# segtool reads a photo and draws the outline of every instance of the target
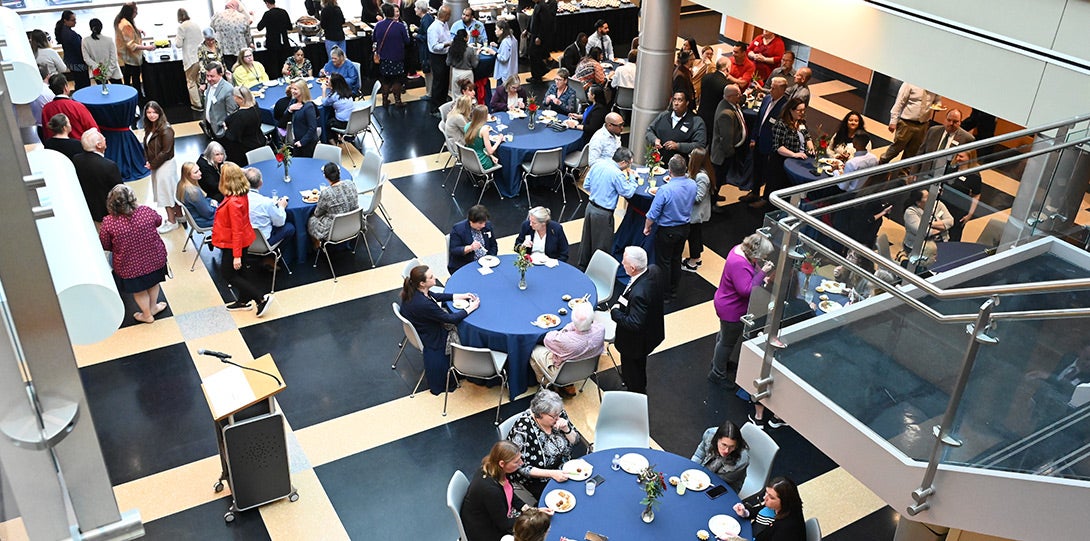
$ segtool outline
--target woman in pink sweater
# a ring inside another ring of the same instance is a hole
[[[742,339],[743,324],[740,318],[747,312],[751,291],[760,285],[774,265],[764,259],[773,252],[773,244],[761,233],[754,233],[745,238],[742,243],[733,247],[727,256],[720,283],[714,297],[714,307],[720,320],[720,328],[712,360],[712,365],[708,379],[731,391],[737,388],[735,382]]]

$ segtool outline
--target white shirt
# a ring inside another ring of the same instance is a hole
[[[545,249],[546,237],[545,235],[540,235],[535,231],[533,234],[533,243],[531,249],[531,253],[537,252],[544,253]]]
[[[449,27],[446,23],[437,19],[428,27],[427,34],[427,38],[428,48],[431,53],[446,55],[452,41]]]
[[[596,46],[602,49],[604,57],[607,61],[613,60],[615,57],[611,39],[609,35],[602,35],[596,31],[589,37],[586,47],[587,51]]]

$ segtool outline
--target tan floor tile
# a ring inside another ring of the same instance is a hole
[[[416,256],[424,256],[445,251],[444,238],[446,231],[442,230],[418,209],[392,184],[387,183],[383,190],[383,203],[393,221],[393,226],[398,237]],[[441,190],[437,184],[434,189]]]
[[[114,487],[114,492],[118,502],[118,508],[122,511],[135,508],[139,509],[142,521],[146,523],[220,498],[230,493],[229,489],[217,494],[212,487],[221,474],[221,464],[218,455],[210,457],[139,479]],[[209,421],[209,430],[213,429],[211,415]]]
[[[178,343],[183,340],[180,330],[173,318],[157,319],[154,324],[139,324],[120,329],[108,338],[98,343],[87,345],[73,345],[78,367],[84,367]]]
[[[654,352],[661,352],[679,345],[684,344],[708,335],[718,333],[719,327],[719,320],[715,312],[713,303],[710,301],[668,314],[665,318],[666,327],[665,331],[666,337],[662,344],[656,348]]]
[[[299,499],[292,503],[285,498],[259,508],[264,523],[273,541],[292,541],[300,539],[349,540],[348,535],[325,491],[313,470],[306,470],[292,475],[292,484],[299,494]]]
[[[26,531],[21,518],[16,518],[4,522],[0,522],[0,538],[9,541],[29,541],[29,537]]]
[[[805,504],[805,514],[807,518],[817,517],[819,521],[824,535],[828,535],[882,508],[887,504],[842,468],[837,468],[799,486],[799,493]]]

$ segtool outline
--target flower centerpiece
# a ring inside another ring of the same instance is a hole
[[[754,71],[752,78],[751,86],[756,90],[761,90],[764,86],[764,82],[757,71]]]
[[[514,261],[515,267],[519,270],[520,278],[518,286],[520,290],[525,290],[527,287],[525,277],[527,269],[532,265],[531,256],[527,247],[520,244],[516,249],[517,256]]]
[[[538,106],[536,102],[536,98],[533,96],[528,97],[528,114],[529,120],[528,129],[533,130],[535,129],[536,121],[536,114],[538,110]]]
[[[646,523],[651,523],[654,519],[654,507],[659,504],[658,499],[665,493],[666,483],[663,473],[654,470],[655,466],[651,465],[641,471],[637,477],[637,482],[643,486],[645,492],[645,496],[640,503],[646,507],[641,513],[641,518]]]
[[[649,174],[653,176],[654,174],[654,169],[661,166],[661,153],[651,145],[647,145],[645,148],[645,164],[650,170]]]
[[[285,141],[276,151],[275,155],[277,163],[277,167],[283,166],[284,170],[284,182],[289,183],[291,182],[289,170],[292,157],[292,147]]]
[[[806,302],[810,302],[813,297],[813,291],[811,287],[811,278],[816,269],[820,265],[820,261],[814,252],[809,252],[799,261],[798,270],[805,276],[803,297]]]
[[[101,88],[101,93],[105,95],[109,93],[107,71],[107,66],[103,63],[99,63],[92,71],[92,76],[96,82]]]
[[[476,41],[480,36],[481,35],[480,30],[475,28],[476,29],[471,30],[470,35],[473,41]]]

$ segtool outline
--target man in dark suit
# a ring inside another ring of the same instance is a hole
[[[698,111],[699,116],[704,120],[709,143],[712,137],[712,127],[717,115],[724,89],[729,84],[725,74],[729,64],[729,60],[721,55],[716,63],[716,69],[703,76],[701,80],[701,94]]]
[[[630,246],[625,249],[622,264],[630,280],[628,285],[610,311],[611,318],[617,324],[615,346],[623,359],[622,380],[629,391],[647,394],[646,364],[648,356],[665,338],[662,287],[659,278],[659,269],[655,266],[648,267],[646,253],[641,247]]]
[[[557,4],[555,0],[536,0],[533,14],[530,21],[528,35],[528,50],[527,55],[529,59],[531,75],[530,82],[540,83],[548,70],[549,43],[555,30],[555,23],[557,11]]]
[[[547,257],[566,262],[569,256],[569,244],[562,226],[557,222],[551,222],[551,213],[548,208],[540,206],[530,209],[527,220],[521,225],[520,232],[515,241],[515,250],[521,245],[527,248],[527,253],[534,251],[535,237],[544,237],[544,246],[539,251],[543,252]]]
[[[771,82],[770,91],[763,100],[758,112],[757,124],[750,134],[750,149],[756,151],[753,157],[754,175],[754,181],[752,190],[738,199],[743,202],[752,203],[761,199],[760,193],[765,180],[767,163],[772,152],[772,138],[773,124],[780,115],[786,101],[787,80],[781,77],[774,77]]]
[[[587,52],[587,47],[588,38],[585,32],[580,32],[575,41],[564,50],[561,62],[561,66],[567,69],[569,73],[574,74],[575,69],[582,58],[586,56]]]
[[[108,213],[106,205],[107,196],[113,187],[123,183],[120,171],[115,162],[104,157],[106,145],[105,138],[95,127],[84,132],[81,138],[81,143],[85,152],[72,157],[72,162],[82,189],[89,210],[93,221],[99,224]]]
[[[717,201],[723,199],[719,194],[719,189],[724,185],[728,171],[736,160],[744,159],[748,148],[746,144],[747,136],[744,116],[739,106],[742,94],[737,86],[731,84],[725,86],[721,95],[722,99],[716,109],[714,120],[711,124],[711,142],[709,146],[710,159],[715,167],[716,177],[713,191]]]
[[[456,223],[451,230],[448,247],[448,272],[452,274],[461,267],[486,255],[497,256],[498,246],[487,209],[482,205],[476,205],[469,208],[467,214],[467,219]]]
[[[975,137],[961,127],[962,119],[962,113],[957,109],[951,109],[947,112],[943,126],[931,126],[926,132],[924,141],[920,148],[918,155],[944,150],[963,144],[975,141]],[[938,163],[934,160],[920,164],[916,172],[932,176],[936,176],[942,173],[945,163],[954,157],[950,156],[943,159],[943,163]]]

